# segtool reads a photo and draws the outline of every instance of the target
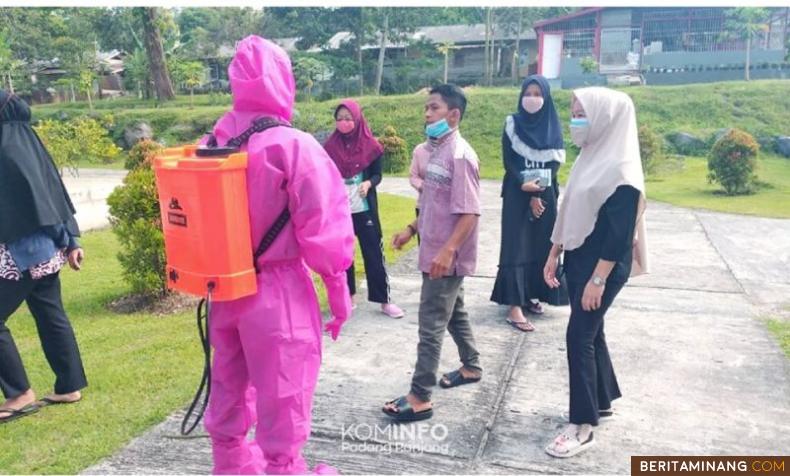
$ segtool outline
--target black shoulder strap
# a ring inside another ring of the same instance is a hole
[[[257,249],[254,254],[253,260],[255,265],[256,273],[260,272],[257,262],[258,258],[266,252],[274,242],[277,237],[290,219],[290,210],[286,207],[281,213],[269,229],[262,238]]]
[[[290,219],[290,210],[286,207],[263,236],[254,254],[253,261],[256,270],[256,274],[260,272],[257,262],[258,258],[269,249]],[[252,135],[274,127],[292,127],[288,123],[269,117],[263,117],[253,121],[252,125],[241,134],[231,139],[227,142],[226,146],[237,148],[246,143]],[[214,144],[216,144],[216,139],[212,136],[209,140],[214,139]]]
[[[271,117],[262,117],[253,121],[252,125],[241,134],[231,139],[227,142],[226,146],[231,147],[239,147],[247,142],[252,135],[264,131],[273,127],[283,126],[284,127],[291,127],[291,125],[287,123]]]

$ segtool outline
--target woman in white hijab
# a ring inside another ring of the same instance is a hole
[[[629,277],[647,272],[645,222],[643,214],[645,206],[645,188],[640,156],[634,104],[627,94],[601,87],[592,87],[575,90],[572,100],[571,138],[581,151],[572,169],[551,238],[553,245],[544,270],[544,279],[551,288],[560,286],[556,274],[560,253],[565,253],[564,267],[571,306],[571,314],[566,335],[570,388],[569,426],[546,447],[546,453],[556,457],[570,457],[594,445],[593,429],[600,419],[613,416],[611,402],[621,396],[606,344],[604,333],[604,315]]]

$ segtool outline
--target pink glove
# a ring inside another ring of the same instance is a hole
[[[332,339],[336,340],[342,327],[345,323],[350,315],[352,305],[346,278],[345,273],[341,273],[331,276],[322,276],[326,288],[330,310],[334,319],[326,325],[325,330],[331,333]]]
[[[326,324],[325,329],[328,333],[329,332],[333,341],[336,341],[342,327],[348,319],[346,318],[342,318],[336,317]]]

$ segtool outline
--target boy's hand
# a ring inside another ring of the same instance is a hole
[[[409,242],[412,237],[411,231],[407,229],[407,230],[397,233],[393,236],[391,244],[394,249],[399,250],[406,244]]]
[[[445,247],[443,247],[432,261],[429,275],[430,279],[438,279],[444,277],[452,265],[455,253],[451,250]]]

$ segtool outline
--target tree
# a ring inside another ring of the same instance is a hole
[[[206,69],[202,63],[198,61],[171,61],[171,74],[176,82],[184,84],[190,91],[190,109],[194,108],[194,88],[202,84],[206,76]]]
[[[376,95],[380,94],[387,43],[391,40],[398,42],[405,40],[407,34],[414,31],[418,18],[419,10],[408,8],[388,8],[383,7],[374,9],[373,18],[375,23],[381,25],[378,30],[379,44],[379,51],[375,84],[374,89]]]
[[[174,99],[175,95],[170,77],[169,77],[160,28],[158,9],[150,7],[140,8],[135,8],[142,20],[144,31],[144,40],[153,84],[157,99],[161,101],[165,101]]]
[[[137,49],[127,56],[124,62],[125,72],[124,78],[126,83],[125,87],[137,91],[138,98],[150,98],[151,94],[150,87],[151,82],[150,75],[150,70],[146,53],[141,49]]]
[[[203,58],[216,55],[220,46],[225,45],[232,46],[238,41],[251,34],[262,35],[264,30],[264,13],[262,9],[227,7],[220,8],[185,8],[179,11],[175,19],[179,29],[181,42],[185,45],[186,50],[190,52],[188,56],[194,58]]]
[[[86,94],[89,103],[89,107],[92,112],[93,110],[92,95],[93,87],[93,83],[95,78],[95,74],[91,69],[87,69],[79,72],[78,83],[80,91]]]
[[[491,75],[493,59],[492,58],[493,46],[492,48],[494,34],[493,27],[493,7],[485,7],[485,28],[484,51],[484,80],[485,84],[490,86],[492,81]]]
[[[443,83],[448,83],[449,59],[449,54],[451,50],[457,49],[453,42],[444,42],[437,47],[438,51],[443,54],[444,58]]]
[[[745,80],[750,81],[751,51],[751,46],[754,35],[759,32],[767,29],[767,21],[770,15],[770,11],[764,8],[738,7],[726,11],[725,27],[727,36],[746,40]]]
[[[299,56],[294,59],[293,70],[297,86],[301,88],[305,88],[308,100],[312,99],[312,88],[321,75],[325,73],[327,69],[327,64],[315,58],[310,56]]]
[[[12,93],[14,93],[14,86],[13,77],[25,63],[14,58],[10,47],[6,38],[6,33],[0,30],[0,87],[5,87],[6,83],[8,90]]]

